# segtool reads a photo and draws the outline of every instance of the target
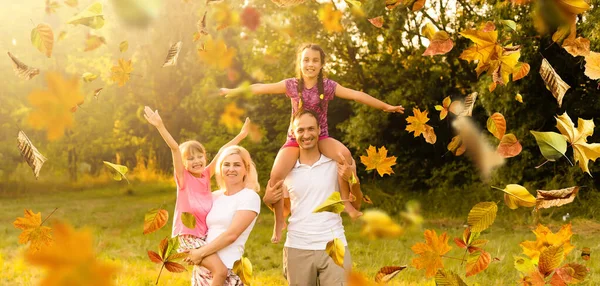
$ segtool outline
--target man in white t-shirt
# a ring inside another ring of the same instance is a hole
[[[283,260],[284,272],[289,284],[293,286],[318,285],[346,285],[346,273],[351,270],[351,261],[341,217],[337,213],[325,212],[313,213],[314,209],[324,202],[333,192],[339,191],[338,178],[338,172],[345,177],[349,177],[355,169],[354,162],[339,164],[335,161],[322,155],[318,148],[318,142],[320,131],[316,115],[312,111],[304,110],[295,115],[292,124],[293,131],[299,145],[300,152],[298,161],[283,183],[288,188],[289,199],[284,199],[284,215],[290,214],[289,222]],[[325,251],[327,243],[335,238],[340,239],[346,247],[343,268],[334,263]],[[281,182],[272,186],[269,182],[263,201],[270,206],[281,198],[285,197]],[[356,198],[352,205],[358,210],[362,199],[359,183],[351,185],[351,192]]]

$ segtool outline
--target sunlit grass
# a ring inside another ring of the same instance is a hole
[[[116,278],[116,285],[154,285],[160,266],[152,263],[147,256],[147,249],[156,250],[161,239],[170,234],[172,220],[163,229],[148,235],[142,235],[142,229],[144,213],[151,208],[164,207],[172,214],[175,200],[174,185],[167,183],[123,185],[74,191],[52,192],[32,192],[32,195],[22,194],[15,198],[0,198],[0,236],[0,285],[26,285],[37,284],[44,271],[30,266],[22,259],[26,247],[17,243],[20,231],[11,224],[18,216],[22,216],[25,207],[45,216],[58,207],[52,218],[67,221],[77,227],[90,227],[94,233],[96,249],[100,259],[116,265],[121,269]],[[520,241],[534,240],[535,236],[527,225],[516,227],[508,221],[499,221],[481,236],[491,242],[484,248],[500,260],[492,263],[487,270],[473,277],[464,278],[464,269],[459,260],[444,259],[445,267],[460,274],[469,285],[515,285],[520,276],[513,266],[513,255],[521,255]],[[386,265],[408,265],[415,256],[410,247],[416,243],[424,241],[423,231],[407,231],[400,239],[371,241],[360,236],[360,224],[345,220],[346,231],[355,269],[373,278],[379,268]],[[246,254],[253,263],[256,285],[285,285],[281,265],[283,246],[270,244],[273,216],[263,210],[246,245]],[[595,255],[600,249],[597,236],[600,231],[600,224],[589,221],[574,221],[574,235],[571,241],[577,248],[570,253],[566,261],[587,264],[591,274],[585,285],[595,285],[600,282],[599,263]],[[462,236],[464,218],[431,220],[423,227],[435,229],[439,235],[446,230],[452,238]],[[432,285],[432,279],[425,278],[424,271],[409,267],[398,275],[390,285]],[[190,267],[187,272],[179,274],[163,272],[159,285],[189,285]],[[591,247],[592,259],[586,263],[579,257],[583,246]],[[458,258],[462,257],[463,251],[450,242],[452,249],[447,255]],[[559,223],[553,223],[553,230],[557,231]]]

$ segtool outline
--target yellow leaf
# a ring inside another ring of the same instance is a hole
[[[73,117],[71,109],[81,103],[84,98],[80,90],[80,82],[78,78],[74,77],[69,80],[65,80],[60,74],[53,72],[49,72],[45,74],[49,89],[45,91],[35,90],[27,97],[33,108],[28,117],[28,121],[30,125],[37,129],[47,129],[47,139],[54,140],[61,138],[64,134],[64,130],[72,127],[74,123]]]
[[[54,234],[54,244],[35,253],[26,255],[26,259],[31,265],[38,266],[45,268],[46,275],[39,284],[42,285],[86,285],[97,286],[114,285],[112,275],[118,271],[114,266],[108,265],[97,260],[93,248],[92,234],[90,230],[76,231],[69,225],[60,223],[53,224]]]
[[[436,27],[430,22],[426,23],[421,29],[421,34],[427,38],[431,41],[437,31]]]
[[[470,211],[468,215],[467,222],[469,226],[473,232],[481,232],[487,229],[494,221],[496,217],[497,211],[497,206],[495,202],[480,202],[473,207]]]
[[[32,210],[25,209],[24,213],[24,217],[19,217],[13,222],[13,226],[24,231],[19,235],[19,244],[26,244],[27,242],[31,242],[29,250],[31,253],[38,251],[43,247],[47,247],[51,245],[52,241],[52,229],[46,226],[42,226],[41,214],[39,211],[36,215]]]
[[[226,1],[212,5],[212,19],[216,24],[218,31],[231,26],[236,25],[240,22],[240,15],[236,11],[236,10],[231,8]]]
[[[600,79],[600,53],[594,52],[590,52],[585,58],[586,63],[585,68],[585,75],[594,80]]]
[[[455,156],[461,156],[466,150],[466,146],[462,143],[462,139],[460,135],[455,135],[450,142],[447,147],[448,151],[452,152]]]
[[[380,282],[386,283],[390,281],[392,279],[401,271],[406,268],[408,267],[406,266],[385,266],[380,269],[377,273],[375,277],[375,282],[382,283]]]
[[[133,70],[132,64],[131,60],[125,61],[124,59],[120,58],[118,61],[118,65],[112,67],[111,70],[112,74],[111,75],[111,80],[118,82],[118,86],[124,86],[130,79],[130,74]]]
[[[515,81],[516,81],[523,78],[523,77],[527,76],[530,70],[530,65],[526,63],[519,63],[515,66],[514,71],[512,74],[512,80]]]
[[[235,261],[232,269],[235,274],[238,275],[244,284],[245,285],[251,285],[251,283],[253,275],[253,270],[252,265],[249,259],[245,257],[241,256],[240,260]]]
[[[122,53],[127,51],[129,46],[128,41],[122,41],[119,45],[119,49]]]
[[[82,74],[82,79],[87,83],[94,81],[98,76],[94,74],[87,72],[86,72]]]
[[[94,50],[98,48],[103,44],[106,44],[105,38],[101,36],[94,35],[88,34],[85,43],[85,47],[84,51],[90,51]]]
[[[447,233],[444,233],[438,237],[435,230],[425,230],[424,234],[426,242],[424,243],[418,243],[412,246],[411,249],[414,253],[420,256],[412,259],[412,265],[418,269],[426,269],[426,277],[432,277],[436,275],[437,269],[443,269],[442,255],[443,255],[450,251],[451,247],[448,243],[448,238]]]
[[[9,52],[8,53],[8,54],[12,61],[14,71],[17,76],[23,79],[29,80],[31,79],[40,73],[39,69],[30,67],[26,65]]]
[[[64,3],[69,6],[72,7],[77,7],[78,5],[78,0],[65,0]]]
[[[448,53],[454,47],[454,43],[448,34],[444,31],[437,31],[432,37],[429,45],[422,55],[425,56],[442,55]]]
[[[487,128],[489,132],[493,134],[496,138],[501,139],[504,135],[506,131],[506,122],[504,116],[500,113],[496,112],[488,118],[487,123]]]
[[[325,252],[329,255],[336,264],[343,268],[345,266],[343,265],[345,252],[345,247],[340,239],[336,238],[332,239],[334,240],[328,242],[326,246]]]
[[[585,56],[589,55],[590,51],[590,42],[588,39],[580,37],[575,38],[577,39],[567,39],[563,42],[562,47],[570,54],[575,57],[580,56]]]
[[[347,278],[348,286],[377,286],[380,284],[377,284],[371,281],[363,274],[353,269],[348,275]]]
[[[330,33],[335,32],[340,32],[344,30],[341,24],[342,12],[336,9],[332,4],[328,3],[329,4],[322,5],[318,12],[318,16],[324,27],[326,31]]]
[[[102,162],[110,169],[112,174],[113,174],[113,179],[117,181],[121,181],[123,178],[129,183],[128,178],[124,175],[128,172],[128,168],[126,166],[115,164],[105,161]]]
[[[428,116],[427,118],[428,112],[426,110],[422,112],[417,108],[413,108],[413,116],[406,117],[406,120],[408,123],[405,130],[409,132],[414,132],[414,137],[417,137],[422,134],[428,143],[433,144],[435,143],[435,135],[434,131],[432,127],[426,124],[429,120]]]
[[[167,211],[163,209],[152,209],[145,214],[144,221],[143,234],[148,234],[156,231],[160,229],[165,226],[168,220],[169,215]]]
[[[219,39],[214,41],[211,36],[208,36],[203,49],[198,49],[198,54],[201,61],[214,68],[221,69],[223,70],[231,66],[233,59],[236,54],[236,50],[233,48],[228,48],[223,40]]]
[[[344,203],[339,192],[335,191],[323,202],[323,203],[313,210],[313,213],[324,212],[330,212],[340,214],[344,209],[345,208]]]
[[[224,111],[220,119],[220,123],[226,126],[229,132],[234,132],[242,127],[243,123],[240,118],[245,112],[243,109],[238,108],[234,101],[226,106]]]
[[[51,27],[47,24],[41,23],[31,31],[31,41],[34,46],[35,47],[49,58],[51,57],[54,41],[54,35]]]
[[[517,93],[516,97],[515,95],[515,100],[521,103],[523,103],[523,98],[521,94]]]
[[[573,148],[573,151],[575,162],[579,162],[580,168],[591,176],[588,166],[588,161],[590,160],[595,161],[600,155],[600,143],[592,143],[594,144],[587,143],[587,137],[592,136],[594,131],[595,126],[593,119],[587,120],[579,118],[578,121],[578,127],[576,128],[566,112],[556,118],[557,122],[557,127],[562,135],[566,136],[568,141]]]
[[[45,10],[47,14],[51,14],[56,12],[56,9],[61,7],[61,5],[55,1],[46,0],[46,5]]]
[[[370,209],[365,211],[363,215],[359,219],[364,222],[363,226],[361,230],[361,235],[367,237],[372,240],[379,238],[393,238],[397,237],[402,234],[402,228],[397,224],[384,212],[380,210],[374,209]]]
[[[440,105],[436,105],[435,108],[436,110],[440,111],[440,120],[441,120],[445,119],[448,113],[451,102],[451,100],[449,96],[448,96],[444,98],[444,99],[441,106]]]
[[[573,234],[571,228],[571,223],[563,225],[559,231],[555,234],[546,226],[539,224],[533,232],[536,236],[536,241],[523,241],[520,245],[523,250],[523,253],[532,259],[533,263],[537,264],[539,260],[541,253],[551,246],[558,246],[562,244],[565,258],[574,248],[570,241]]]
[[[79,24],[87,26],[93,29],[101,29],[104,25],[103,7],[101,3],[95,2],[86,8],[81,12],[75,15],[67,21],[67,24],[71,24],[75,25]]]
[[[566,92],[570,87],[567,83],[565,83],[552,67],[548,61],[544,58],[539,72],[546,85],[547,88],[551,91],[553,95],[556,99],[558,103],[559,107],[561,107],[563,97]]]
[[[529,193],[527,189],[517,184],[508,184],[505,189],[499,189],[506,193],[505,194],[504,197],[506,205],[511,209],[516,209],[520,206],[525,207],[531,207],[535,206],[536,201],[534,197]]]
[[[436,286],[440,285],[457,286],[467,286],[467,285],[460,277],[460,276],[448,270],[443,269],[439,269],[435,274],[435,284]]]
[[[366,171],[376,169],[378,173],[382,178],[386,174],[390,174],[394,173],[391,167],[396,164],[396,157],[394,156],[387,157],[387,149],[383,145],[377,152],[375,147],[370,145],[367,150],[367,156],[361,156],[360,158],[362,163],[367,167]]]
[[[582,0],[555,0],[557,5],[569,13],[574,14],[581,14],[588,10],[590,6],[586,1]]]

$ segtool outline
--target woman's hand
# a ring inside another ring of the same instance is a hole
[[[183,261],[187,263],[189,265],[200,265],[205,256],[203,252],[202,248],[198,248],[198,249],[185,250],[188,254],[188,255]]]
[[[404,114],[404,107],[400,105],[399,106],[395,106],[389,105],[382,111],[394,113],[396,112]]]
[[[157,111],[158,110],[154,111],[150,108],[151,107],[145,106],[144,111],[145,112],[144,117],[149,123],[156,127],[163,125],[162,119],[161,118]]]

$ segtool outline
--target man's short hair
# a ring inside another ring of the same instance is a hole
[[[292,119],[292,123],[297,119],[306,114],[308,114],[315,118],[315,119],[317,123],[317,127],[320,128],[320,126],[317,113],[311,110],[307,109],[301,108],[293,115]]]

